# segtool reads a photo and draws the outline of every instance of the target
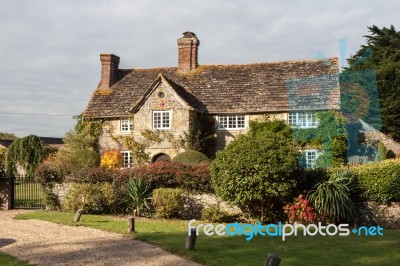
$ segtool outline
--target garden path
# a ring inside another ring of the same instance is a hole
[[[27,211],[17,210],[12,211],[0,211],[0,251],[37,265],[150,265],[192,266],[198,264],[169,253],[154,245],[131,239],[120,234],[112,233],[86,227],[78,227],[61,225],[44,221],[34,220],[18,220],[12,219],[16,214]]]

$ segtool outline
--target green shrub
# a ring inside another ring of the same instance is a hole
[[[376,162],[380,162],[387,159],[388,153],[388,151],[385,145],[381,142],[378,145],[378,147],[376,156],[375,160]]]
[[[349,171],[336,171],[331,173],[329,180],[323,181],[317,184],[308,194],[308,198],[315,208],[317,212],[328,220],[336,223],[350,221],[354,218],[355,210],[355,206],[351,198],[351,193],[354,187],[353,178],[353,174]]]
[[[400,201],[400,159],[389,159],[383,161],[379,163],[371,163],[364,165],[354,166],[350,168],[352,172],[356,175],[359,186],[361,190],[362,196],[364,200],[371,200],[376,201],[380,203],[386,203]]]
[[[179,218],[181,212],[183,208],[182,193],[183,195],[184,190],[180,189],[164,188],[160,188],[153,190],[152,198],[156,213],[157,216],[163,218]]]
[[[109,213],[114,200],[113,193],[112,184],[104,182],[102,183],[91,184],[83,183],[74,183],[68,191],[62,204],[63,210],[70,212],[74,212],[78,209],[83,209],[85,213]]]
[[[202,220],[203,218],[206,222],[219,223],[230,223],[238,221],[240,215],[236,214],[232,214],[226,211],[221,209],[220,206],[216,205],[212,205],[203,209],[201,212],[202,214]]]
[[[185,164],[193,165],[198,164],[202,162],[208,161],[208,157],[204,154],[198,151],[194,150],[187,150],[181,153],[180,153],[172,159],[172,161],[179,162]]]
[[[212,184],[217,194],[224,200],[232,203],[241,208],[243,212],[249,214],[251,217],[267,223],[276,222],[284,218],[283,207],[293,197],[296,186],[296,181],[293,177],[298,167],[297,158],[298,152],[294,147],[290,138],[285,134],[281,132],[270,132],[267,126],[265,130],[258,128],[256,132],[251,131],[246,135],[240,135],[223,150],[217,153],[216,159],[212,163],[211,169],[212,177]]]
[[[81,150],[76,150],[71,153],[70,156],[73,165],[82,167],[92,167],[99,166],[100,161],[100,157],[98,153],[95,151],[84,149],[79,149]]]

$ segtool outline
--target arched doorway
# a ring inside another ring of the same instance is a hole
[[[169,155],[162,153],[158,153],[160,154],[155,154],[157,155],[153,156],[152,161],[152,163],[159,161],[171,161],[171,159]]]

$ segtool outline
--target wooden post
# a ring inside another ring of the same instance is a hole
[[[135,232],[135,220],[133,216],[129,216],[128,219],[128,232]]]
[[[76,213],[74,218],[74,222],[79,222],[82,214],[83,213],[83,209],[78,209]]]
[[[281,261],[281,260],[280,256],[275,254],[269,253],[265,262],[264,266],[279,266],[279,265]]]
[[[195,229],[191,229],[190,233],[191,234],[187,236],[186,241],[185,248],[189,250],[194,250],[194,248],[196,241],[197,237],[196,233],[196,229],[194,228]]]

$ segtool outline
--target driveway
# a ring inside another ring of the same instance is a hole
[[[141,241],[133,240],[122,235],[103,231],[86,227],[80,227],[61,225],[44,221],[34,220],[14,220],[13,217],[17,214],[23,211],[0,211],[0,251],[37,265],[151,265],[161,265],[186,266],[199,265],[167,252],[156,246]]]

